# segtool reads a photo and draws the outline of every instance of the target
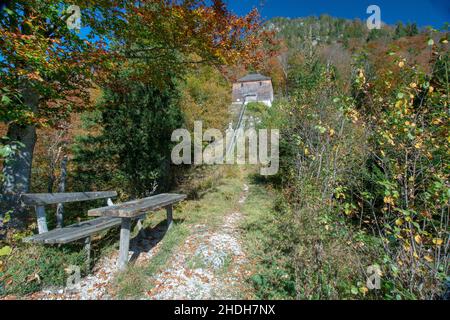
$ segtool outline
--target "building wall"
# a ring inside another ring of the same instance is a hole
[[[235,83],[233,85],[233,102],[243,102],[246,96],[256,96],[256,101],[265,103],[270,102],[270,106],[273,99],[273,89],[271,80],[262,80],[264,81],[259,81]]]

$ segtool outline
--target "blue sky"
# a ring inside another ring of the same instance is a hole
[[[294,18],[313,15],[328,14],[335,17],[367,19],[366,10],[368,6],[373,4],[378,5],[381,9],[381,17],[384,22],[390,24],[394,24],[398,21],[407,22],[415,22],[420,26],[426,26],[430,25],[436,28],[441,28],[445,22],[450,22],[450,0],[342,0],[227,0],[230,9],[238,14],[244,14],[254,7],[258,7],[263,18],[268,19],[279,16]]]

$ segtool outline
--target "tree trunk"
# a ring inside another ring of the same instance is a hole
[[[61,167],[60,182],[58,188],[58,192],[60,193],[64,193],[65,191],[66,180],[67,174],[67,165],[68,159],[67,155],[65,155],[61,163]],[[57,228],[62,228],[63,226],[64,205],[60,202],[57,206],[56,219],[57,217]]]
[[[7,211],[20,209],[19,202],[20,194],[29,192],[30,186],[31,170],[34,148],[36,140],[36,129],[35,125],[21,125],[14,123],[9,125],[7,136],[10,140],[10,144],[15,151],[8,157],[4,160],[3,169],[4,181],[2,187],[2,206],[0,214],[3,214]],[[30,107],[31,111],[36,112],[38,107],[39,97],[37,93],[31,88],[27,88],[23,90],[23,100],[24,104]]]

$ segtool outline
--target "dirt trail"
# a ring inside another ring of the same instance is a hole
[[[154,277],[155,285],[153,289],[147,293],[147,298],[152,299],[241,299],[246,291],[244,279],[249,272],[246,268],[248,261],[241,245],[238,228],[239,222],[242,218],[242,212],[234,212],[224,217],[224,223],[219,230],[210,230],[204,225],[196,225],[191,236],[187,238],[183,245],[178,249],[178,253],[172,258],[169,268]],[[240,205],[245,202],[248,192],[248,186],[244,185],[244,191],[239,201]]]

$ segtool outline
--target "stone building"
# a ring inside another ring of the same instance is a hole
[[[233,103],[252,102],[261,102],[265,104],[270,107],[272,104],[274,97],[272,82],[270,77],[267,77],[257,73],[249,74],[233,83],[233,88],[232,95]]]

